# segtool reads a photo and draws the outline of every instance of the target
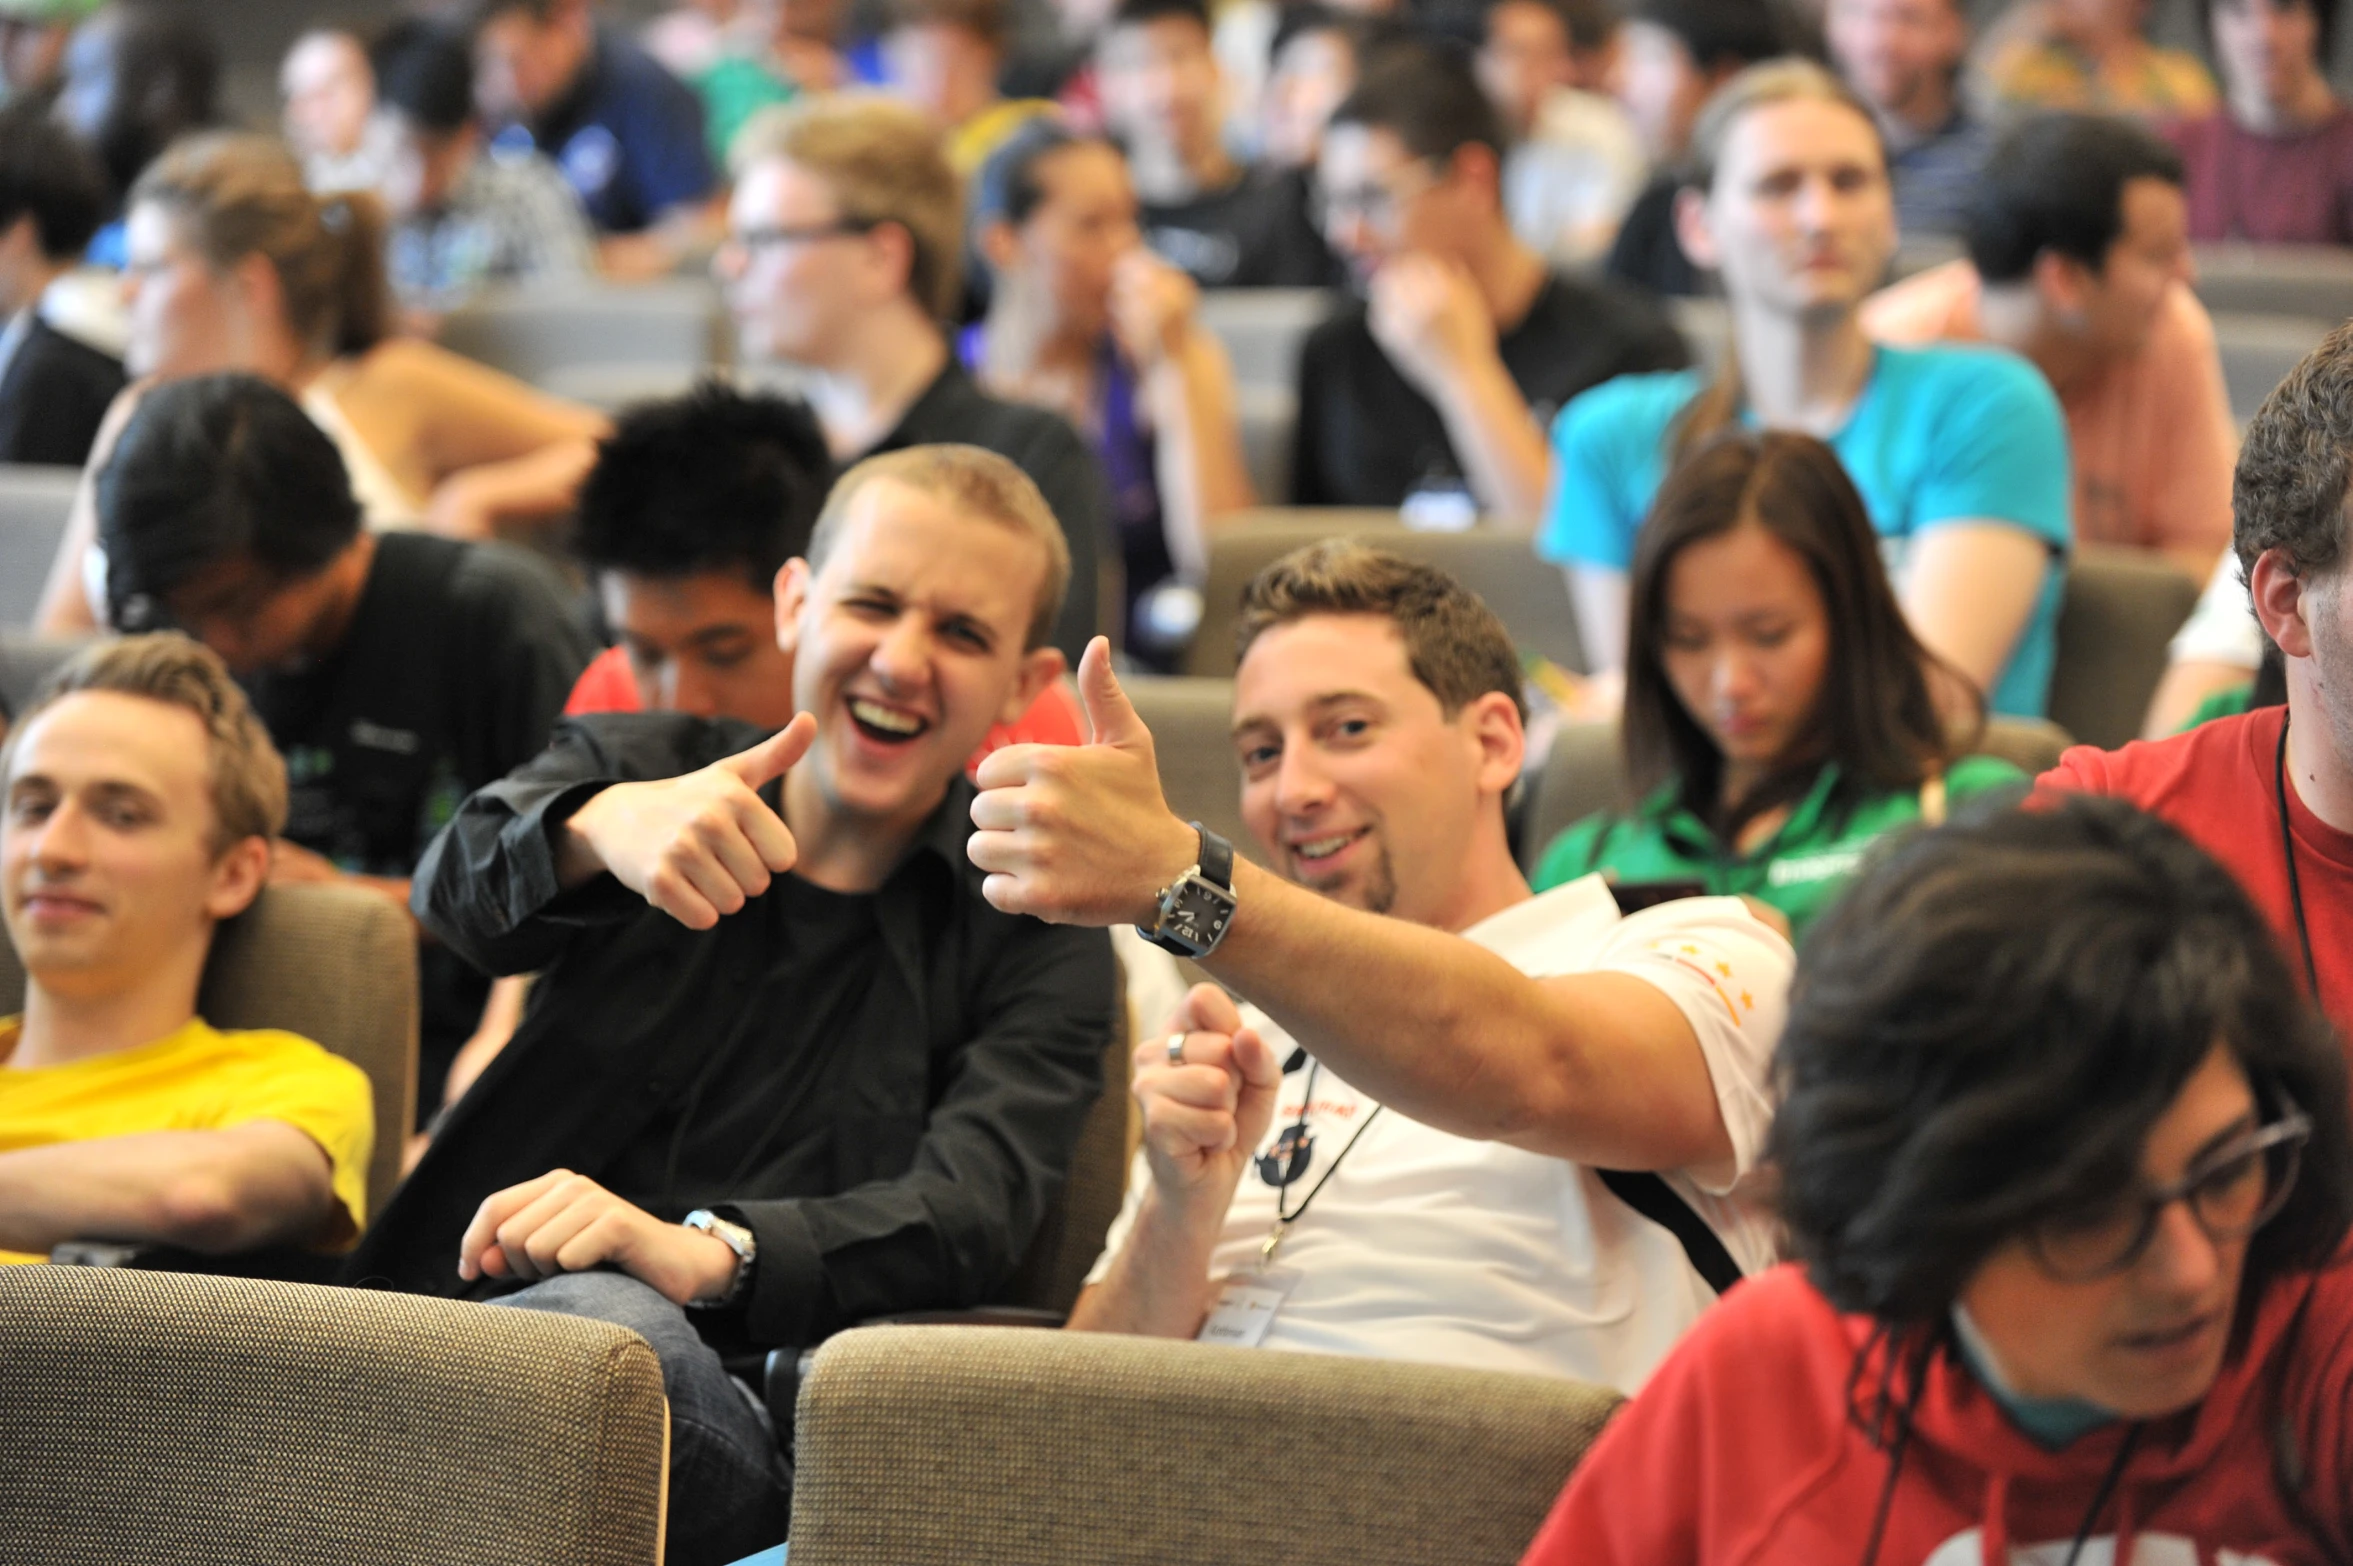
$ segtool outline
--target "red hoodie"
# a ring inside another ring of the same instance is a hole
[[[1523,1566],[1859,1566],[1889,1476],[1889,1449],[1870,1437],[1888,1362],[1867,1318],[1841,1314],[1791,1265],[1748,1281],[1708,1312],[1605,1433],[1574,1476],[1527,1555]],[[2315,1566],[2353,1561],[2353,1438],[2348,1435],[2348,1396],[2353,1393],[2353,1265],[2278,1281],[2260,1304],[2247,1342],[2194,1411],[2143,1426],[2078,1566]],[[1940,1349],[1926,1375],[1877,1558],[1879,1566],[2061,1566],[2128,1428],[2101,1428],[2052,1453],[2017,1430],[1964,1366]],[[2305,1475],[2292,1502],[2275,1476],[2275,1448]]]

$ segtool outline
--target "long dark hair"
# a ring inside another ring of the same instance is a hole
[[[1942,667],[1912,633],[1888,581],[1864,502],[1834,452],[1813,437],[1732,427],[1689,456],[1668,474],[1638,535],[1631,576],[1623,736],[1628,781],[1637,799],[1674,780],[1685,804],[1726,838],[1759,813],[1805,793],[1827,761],[1840,767],[1838,810],[1867,795],[1916,789],[1977,736],[1949,734],[1930,688],[1930,670]],[[1668,620],[1667,584],[1673,563],[1686,548],[1744,526],[1760,527],[1803,559],[1822,600],[1830,637],[1822,685],[1805,728],[1760,784],[1738,801],[1721,801],[1723,757],[1715,741],[1674,692],[1661,655]]]

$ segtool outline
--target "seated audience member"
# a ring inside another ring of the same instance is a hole
[[[1270,43],[1265,87],[1259,97],[1258,137],[1260,162],[1268,168],[1291,171],[1304,206],[1330,114],[1352,91],[1377,52],[1412,36],[1387,22],[1316,2],[1285,5]]]
[[[1967,107],[1959,84],[1969,41],[1969,24],[1963,0],[1828,0],[1825,42],[1842,78],[1873,111],[1885,143],[1899,229],[1906,237],[1961,234],[1966,225],[1971,195],[1989,151],[1991,130]]]
[[[123,211],[138,177],[171,144],[188,133],[219,123],[220,55],[199,8],[164,0],[110,0],[77,29],[65,55],[64,77],[53,106],[57,119],[100,159],[110,183],[109,221],[91,241],[89,259],[103,267],[120,270],[128,266]]]
[[[1226,515],[1255,503],[1237,425],[1232,371],[1223,346],[1194,319],[1199,292],[1191,279],[1140,245],[1133,189],[1117,147],[1044,121],[1021,127],[985,166],[972,202],[973,246],[990,271],[990,306],[986,317],[958,336],[959,356],[986,392],[1051,409],[1087,436],[1109,481],[1112,526],[1126,587],[1121,619],[1129,654],[1152,668],[1171,669],[1198,615],[1190,612],[1172,624],[1154,610],[1163,588],[1206,580],[1209,535]]]
[[[56,327],[46,318],[52,286],[74,268],[106,210],[103,178],[93,159],[36,103],[12,102],[0,111],[0,312],[7,320],[0,332],[0,462],[79,466],[86,460],[109,405],[125,384],[121,362]]]
[[[1038,485],[1065,533],[1073,569],[1052,644],[1074,654],[1097,627],[1097,562],[1110,543],[1104,477],[1084,443],[1062,418],[984,394],[957,360],[943,323],[960,296],[961,200],[937,134],[916,109],[887,101],[843,97],[765,111],[737,139],[730,240],[717,259],[748,357],[792,362],[810,373],[804,386],[837,462],[937,441],[975,444],[1009,458]]]
[[[2066,417],[2074,485],[2073,525],[2078,540],[2161,551],[2200,581],[2229,542],[2230,471],[2237,445],[2213,324],[2187,284],[2191,272],[2178,158],[2160,139],[2129,121],[2091,115],[2047,114],[2022,121],[2003,134],[1978,183],[1967,237],[1970,257],[1933,268],[1876,295],[1863,309],[1864,328],[1877,340],[1900,343],[1989,342],[2024,356],[2044,373]]]
[[[98,0],[19,0],[0,12],[0,101],[46,102],[61,82],[66,49],[79,20],[97,8]]]
[[[1990,93],[2006,107],[2108,111],[2161,119],[2195,116],[2209,112],[2219,100],[2215,84],[2195,53],[2153,45],[2144,34],[2150,0],[2028,0],[2001,18],[1983,48],[1985,82]]]
[[[2353,116],[2326,76],[2336,15],[2334,0],[2210,0],[2204,9],[2224,89],[2223,102],[2209,114],[2169,124],[2164,131],[2184,157],[2190,238],[2199,241],[2237,240],[2268,244],[2353,244]]]
[[[1553,429],[1557,475],[1538,549],[1567,566],[1589,669],[1615,671],[1625,657],[1626,573],[1644,514],[1673,460],[1734,421],[1815,435],[1836,450],[1870,510],[1913,632],[1929,652],[1970,679],[1995,713],[2039,715],[2047,695],[2064,558],[2070,543],[2066,439],[2058,402],[2034,367],[2009,354],[1969,345],[1874,346],[1858,320],[1864,297],[1882,276],[1896,238],[1881,146],[1871,114],[1820,66],[1789,60],[1754,68],[1720,90],[1695,133],[1696,168],[1676,214],[1685,245],[1720,278],[1733,318],[1732,350],[1712,381],[1695,372],[1622,378],[1572,402]]]
[[[471,13],[478,103],[498,151],[540,151],[553,160],[578,194],[603,241],[599,253],[606,271],[624,280],[659,276],[706,248],[716,233],[720,179],[705,142],[700,101],[623,32],[596,22],[592,0],[476,0]]]
[[[2339,1434],[2350,1374],[2342,1347],[2353,1297],[2342,1249],[2353,1211],[2346,1069],[2327,1030],[2297,997],[2267,928],[2225,873],[2164,826],[2116,804],[2076,801],[2057,809],[2008,812],[1917,837],[1871,869],[1818,928],[1800,963],[1778,1061],[1785,1096],[1771,1134],[1779,1207],[1800,1262],[1751,1281],[1706,1316],[1586,1455],[1525,1559],[1526,1566],[1730,1566],[1733,1562],[2319,1561],[2337,1554],[2353,1523],[2353,1468]]]
[[[98,534],[107,556],[111,623],[129,630],[163,622],[185,627],[237,671],[273,740],[290,760],[291,808],[271,872],[278,881],[354,880],[406,904],[409,876],[428,840],[467,795],[537,755],[591,647],[550,571],[514,552],[416,534],[366,532],[335,446],[280,389],[249,375],[209,375],[162,384],[143,398],[96,483]],[[422,949],[421,1109],[429,1113],[449,1058],[472,1030],[488,987],[440,946]]]
[[[218,659],[178,635],[128,638],[90,648],[56,675],[0,748],[0,909],[26,978],[24,1014],[0,1021],[0,1260],[35,1261],[69,1239],[149,1242],[220,1254],[283,1244],[346,1247],[363,1223],[372,1124],[371,1089],[363,1073],[309,1041],[277,1030],[218,1032],[196,1013],[200,979],[216,925],[246,909],[262,888],[286,805],[285,767]]]
[[[1931,684],[1943,672],[1907,626],[1883,568],[1868,512],[1833,450],[1807,435],[1729,431],[1686,459],[1667,477],[1635,546],[1622,744],[1633,810],[1596,815],[1565,830],[1546,850],[1533,881],[1542,890],[1599,870],[1623,888],[1752,896],[1780,911],[1799,938],[1843,888],[1874,838],[1920,820],[1941,821],[1951,800],[2027,780],[2006,762],[1967,753],[1975,733],[1952,734]]]
[[[1276,169],[1248,169],[1229,155],[1222,138],[1219,67],[1211,46],[1211,24],[1203,0],[1121,0],[1096,46],[1097,77],[1105,126],[1126,150],[1141,206],[1145,243],[1205,287],[1322,286],[1336,281],[1339,269],[1308,216],[1301,181]]]
[[[780,732],[669,713],[571,720],[546,755],[468,800],[421,868],[415,906],[434,933],[492,972],[543,971],[515,1040],[463,1097],[346,1272],[423,1292],[485,1295],[526,1283],[510,1304],[616,1320],[646,1335],[661,1356],[672,1411],[671,1560],[724,1562],[783,1537],[791,1472],[765,1419],[723,1369],[720,1355],[802,1346],[876,1313],[978,1303],[1009,1280],[1060,1185],[1114,1026],[1114,961],[1104,938],[998,914],[962,857],[971,789],[960,769],[991,725],[1020,715],[1063,667],[1047,641],[1067,565],[1059,530],[1035,488],[1005,459],[964,447],[929,447],[873,458],[844,476],[780,591],[776,617],[802,714]]]
[[[1275,870],[1260,869],[1171,815],[1160,794],[1152,741],[1095,647],[1079,675],[1096,742],[1076,749],[1010,748],[983,761],[969,852],[997,906],[1055,921],[1194,932],[1182,945],[1251,1009],[1202,984],[1135,1057],[1145,1140],[1124,1206],[1071,1327],[1528,1370],[1632,1389],[1734,1276],[1769,1264],[1774,1241],[1749,1205],[1756,1152],[1770,1115],[1769,1061],[1791,958],[1784,940],[1735,899],[1694,900],[1624,918],[1598,877],[1533,898],[1506,841],[1504,801],[1523,763],[1520,662],[1493,612],[1443,572],[1343,540],[1308,547],[1269,567],[1245,590],[1234,701],[1244,817]],[[1280,1302],[1240,1332],[1236,1306],[1264,1290]]]
[[[839,0],[751,0],[728,47],[710,65],[682,76],[703,100],[707,139],[716,165],[724,166],[736,135],[759,109],[788,102],[802,93],[827,93],[848,84],[851,70],[839,47],[843,7]]]
[[[2353,327],[2339,327],[2273,391],[2247,429],[2234,480],[2235,550],[2251,589],[2254,614],[2284,663],[2286,702],[2206,723],[2167,740],[2134,743],[2114,752],[2074,747],[2042,781],[2047,786],[2118,796],[2167,819],[2232,871],[2265,914],[2324,1013],[2353,1037],[2353,976],[2343,955],[2353,950],[2353,671],[2353,597],[2346,593],[2347,498],[2353,491]]]
[[[302,34],[289,50],[280,68],[281,126],[286,141],[302,161],[308,186],[319,193],[379,189],[392,167],[392,126],[378,113],[377,84],[368,52],[354,34],[325,27]]]
[[[1666,294],[1688,296],[1703,292],[1703,276],[1679,243],[1675,210],[1696,119],[1720,86],[1743,69],[1781,54],[1785,47],[1775,16],[1764,0],[1638,0],[1628,9],[1616,90],[1652,163],[1653,175],[1626,213],[1604,264],[1607,275]]]
[[[463,38],[423,22],[407,26],[379,46],[377,67],[386,123],[392,127],[392,155],[380,186],[392,223],[387,253],[390,287],[413,325],[425,325],[491,286],[584,280],[596,271],[595,239],[578,198],[556,167],[535,150],[488,154],[475,111],[472,56]]]
[[[2163,739],[2208,718],[2284,701],[2284,684],[2266,700],[2256,701],[2255,683],[2280,662],[2253,613],[2243,569],[2235,550],[2226,552],[2210,574],[2192,613],[2168,644],[2166,670],[2151,700],[2141,733],[2144,739]]]
[[[1580,265],[1606,253],[1625,213],[1647,180],[1647,157],[1625,111],[1607,95],[1606,84],[1616,64],[1617,18],[1605,0],[1489,0],[1476,62],[1478,77],[1502,118],[1510,144],[1502,174],[1505,206],[1515,233],[1554,266]]]
[[[1005,0],[891,0],[882,49],[893,89],[928,114],[944,136],[947,159],[960,178],[972,176],[1003,141],[1027,120],[1054,111],[1049,99],[1005,99],[998,89],[1009,25]]]
[[[1326,236],[1347,261],[1363,299],[1312,331],[1302,348],[1292,482],[1294,504],[1419,507],[1526,522],[1541,510],[1548,480],[1543,428],[1555,410],[1583,390],[1618,375],[1686,363],[1682,338],[1651,302],[1610,284],[1554,274],[1508,227],[1499,184],[1505,145],[1497,119],[1466,64],[1431,47],[1391,51],[1337,110],[1325,135],[1319,175]]]
[[[231,370],[261,375],[293,395],[339,450],[368,525],[377,529],[417,527],[461,537],[483,537],[502,526],[548,525],[566,512],[607,420],[424,341],[391,335],[392,302],[385,282],[382,208],[365,193],[320,197],[306,190],[292,156],[268,137],[218,131],[181,142],[141,178],[132,201],[129,371],[143,380],[118,397],[94,449],[93,473],[149,381]],[[39,622],[45,631],[70,632],[94,625],[104,564],[85,560],[96,533],[87,478],[44,593]]]

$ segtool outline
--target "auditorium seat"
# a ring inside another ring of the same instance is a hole
[[[2318,345],[2334,323],[2324,318],[2231,312],[2216,314],[2213,319],[2231,415],[2242,427],[2288,372]]]
[[[1264,855],[1243,824],[1239,807],[1240,769],[1231,739],[1232,683],[1228,678],[1135,676],[1123,679],[1123,686],[1152,735],[1163,792],[1172,811],[1184,820],[1197,820],[1233,843],[1238,853],[1264,864]]]
[[[1731,324],[1728,304],[1718,296],[1669,297],[1664,301],[1671,317],[1684,339],[1694,363],[1711,372],[1719,367],[1730,344]]]
[[[2105,748],[2119,747],[2138,736],[2151,697],[2164,672],[2169,642],[2193,609],[2201,586],[2162,557],[2149,552],[2110,546],[2080,545],[2070,563],[2056,634],[2056,655],[2047,716],[2079,741]]]
[[[1359,536],[1397,553],[1441,566],[1493,607],[1520,648],[1581,673],[1584,658],[1564,577],[1558,568],[1536,557],[1529,533],[1484,526],[1457,533],[1416,532],[1402,526],[1393,512],[1347,508],[1266,508],[1230,517],[1212,537],[1202,620],[1187,653],[1183,671],[1194,676],[1227,677],[1234,669],[1233,635],[1242,588],[1261,568],[1293,550],[1328,536]]]
[[[144,1566],[345,1566],[362,1561],[437,1566],[657,1566],[662,1554],[668,1429],[660,1367],[645,1341],[623,1328],[582,1318],[395,1294],[165,1273],[31,1265],[0,1267],[0,1312],[10,1347],[0,1358],[0,1407],[7,1410],[9,1460],[0,1464],[0,1560],[140,1564]]]
[[[585,283],[508,289],[489,293],[449,314],[437,338],[447,348],[550,391],[626,387],[682,385],[703,370],[730,362],[733,336],[716,287],[703,279],[669,279],[628,285]]]
[[[1232,362],[1237,385],[1296,389],[1301,351],[1306,336],[1340,306],[1343,297],[1335,291],[1309,288],[1206,289],[1201,295],[1197,318],[1202,326],[1221,340]]]
[[[20,629],[30,627],[67,521],[81,472],[78,468],[0,464],[0,628]]]
[[[1565,1379],[1092,1333],[1023,1332],[979,1327],[878,1327],[838,1335],[817,1356],[798,1403],[791,1566],[971,1566],[975,1563],[1087,1562],[1094,1566],[1158,1566],[1162,1563],[1278,1561],[1288,1566],[1441,1566],[1517,1560],[1566,1480],[1620,1401],[1615,1393]]]
[[[415,1112],[418,1036],[415,938],[408,917],[378,893],[345,886],[301,885],[266,888],[246,913],[218,927],[198,1002],[200,1014],[221,1029],[279,1028],[308,1038],[366,1071],[373,1090],[376,1136],[368,1177],[369,1214],[380,1210],[397,1184],[402,1144]],[[25,979],[11,945],[0,931],[0,1017],[22,1011]]]
[[[1241,384],[1236,389],[1236,414],[1244,464],[1256,493],[1267,504],[1279,504],[1290,495],[1298,405],[1296,390],[1289,385]]]
[[[2231,243],[2194,246],[2195,291],[2211,313],[2250,312],[2322,318],[2333,323],[2353,314],[2353,251],[2329,246],[2259,246]]]
[[[0,627],[0,724],[10,715],[25,709],[58,667],[94,640],[90,637],[44,637]]]

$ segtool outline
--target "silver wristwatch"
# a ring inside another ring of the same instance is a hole
[[[719,1216],[707,1209],[696,1209],[682,1220],[682,1226],[709,1234],[726,1244],[736,1255],[736,1268],[726,1288],[716,1296],[688,1302],[688,1310],[715,1310],[735,1304],[746,1292],[757,1261],[757,1242],[755,1233],[747,1227]]]

